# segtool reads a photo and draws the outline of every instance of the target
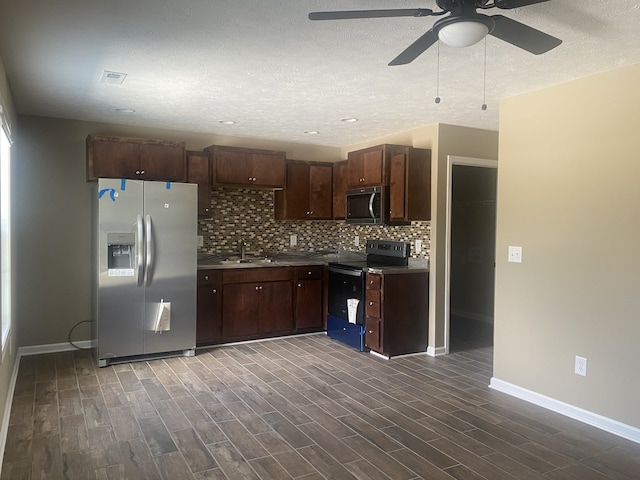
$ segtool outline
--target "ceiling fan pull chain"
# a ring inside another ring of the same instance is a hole
[[[487,110],[486,99],[486,77],[487,55],[487,40],[485,35],[484,42],[484,55],[483,76],[483,103],[481,107],[483,111]]]
[[[436,96],[434,100],[436,104],[440,103],[441,99],[439,95],[439,78],[440,70],[439,72],[440,64],[439,46],[440,42],[438,40],[437,42],[436,48],[437,52],[437,63],[436,84]]]

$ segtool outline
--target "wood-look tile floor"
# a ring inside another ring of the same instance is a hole
[[[383,360],[354,350],[320,334],[203,350],[191,358],[172,358],[97,368],[87,350],[22,358],[12,406],[1,479],[9,479],[306,479],[391,479],[584,480],[640,478],[640,446],[487,388],[492,370],[492,352],[489,347],[436,358],[420,355]]]

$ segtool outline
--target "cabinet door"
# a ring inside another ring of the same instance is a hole
[[[209,163],[209,158],[207,154],[203,152],[187,152],[187,179],[188,183],[194,183],[198,185],[198,216],[210,216],[211,204],[211,183]]]
[[[389,190],[390,200],[390,207],[389,218],[392,220],[406,220],[406,214],[405,202],[406,198],[406,156],[403,152],[402,154],[397,154],[391,157],[390,166],[390,186]]]
[[[253,174],[252,167],[252,154],[240,151],[234,151],[219,149],[214,154],[215,183],[248,185],[252,183]]]
[[[228,284],[223,286],[222,321],[222,335],[225,340],[246,338],[258,333],[258,323],[260,302],[259,285],[253,283]]]
[[[310,179],[310,169],[309,165],[303,164],[289,163],[287,166],[287,185],[284,192],[285,198],[285,218],[294,219],[307,219],[310,211],[309,201]]]
[[[385,184],[386,179],[384,178],[383,171],[384,147],[380,146],[367,149],[361,151],[349,152],[348,157],[348,184],[349,188],[357,188],[363,186],[375,186]]]
[[[186,178],[186,165],[185,152],[183,147],[170,145],[158,144],[143,144],[140,145],[140,160],[141,178],[145,180],[153,180],[183,182]]]
[[[254,153],[252,156],[252,183],[258,186],[281,187],[285,187],[285,154],[266,154]]]
[[[220,342],[222,335],[222,328],[220,312],[220,294],[219,285],[209,284],[198,284],[197,293],[197,317],[196,340],[196,345],[203,345]]]
[[[332,207],[332,170],[331,166],[323,166],[313,165],[309,167],[309,205],[310,217],[316,219],[330,219]]]
[[[364,179],[364,153],[358,152],[350,152],[348,156],[347,179],[348,188],[356,188],[362,186]]]
[[[322,280],[300,280],[296,283],[295,290],[295,326],[296,330],[316,329],[322,329]]]
[[[139,158],[139,144],[125,141],[104,141],[94,140],[89,142],[88,148],[87,181],[97,180],[99,178],[137,178],[137,173],[140,169]]]
[[[364,179],[363,186],[374,186],[383,184],[383,150],[381,149],[364,153]]]
[[[289,281],[280,281],[278,282],[264,282],[259,285],[259,333],[266,333],[289,332],[293,330],[293,312],[292,283]]]
[[[345,201],[347,186],[347,176],[348,172],[347,165],[347,161],[338,162],[333,165],[332,196],[332,217],[335,219],[344,219],[346,211],[345,205]]]

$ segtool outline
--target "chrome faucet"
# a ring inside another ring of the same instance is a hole
[[[246,247],[247,245],[241,238],[239,244],[240,256],[241,260],[245,260],[246,254]]]

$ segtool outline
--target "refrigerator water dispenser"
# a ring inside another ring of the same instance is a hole
[[[107,251],[108,259],[107,264],[109,276],[134,276],[136,262],[135,255],[135,235],[132,233],[107,233]]]

